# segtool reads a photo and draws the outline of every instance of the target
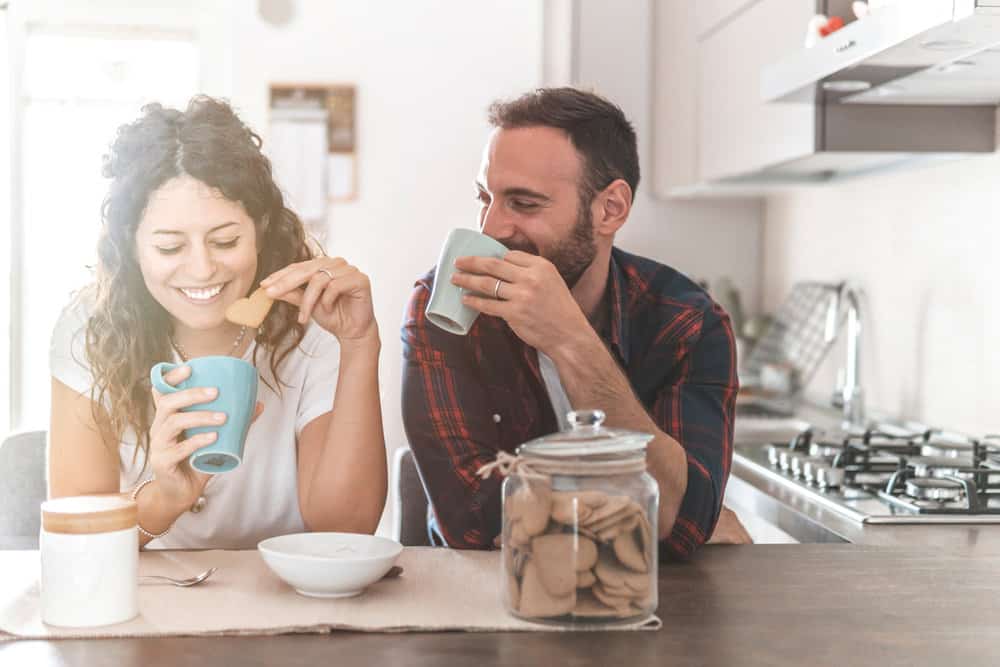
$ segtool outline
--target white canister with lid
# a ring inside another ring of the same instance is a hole
[[[69,627],[93,627],[123,622],[138,616],[138,555],[137,506],[135,502],[116,495],[66,497],[45,501],[41,506],[40,554],[41,558],[41,614],[43,622],[51,625]]]

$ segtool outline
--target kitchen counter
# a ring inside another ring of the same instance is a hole
[[[931,548],[890,548],[841,544],[708,546],[699,551],[691,562],[662,565],[659,584],[662,629],[654,632],[560,633],[456,633],[289,635],[270,637],[197,637],[0,642],[0,665],[66,665],[99,664],[152,667],[181,664],[254,666],[259,665],[382,664],[401,665],[530,664],[659,665],[871,665],[995,665],[1000,659],[1000,625],[995,621],[1000,582],[996,557]]]

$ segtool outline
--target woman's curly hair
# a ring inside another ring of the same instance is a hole
[[[261,153],[261,139],[240,120],[227,102],[199,95],[182,111],[155,104],[144,106],[140,119],[120,127],[104,161],[103,174],[112,181],[102,207],[102,221],[95,281],[83,292],[92,307],[86,329],[86,353],[94,381],[91,396],[95,406],[105,406],[110,420],[109,446],[116,449],[128,427],[136,432],[138,448],[148,455],[150,428],[154,414],[148,372],[152,365],[172,356],[169,338],[173,327],[166,311],[147,291],[137,259],[136,232],[151,194],[175,177],[186,175],[220,191],[227,199],[241,204],[255,224],[259,257],[254,289],[264,277],[289,264],[313,257],[301,221],[287,206],[272,176],[270,161]],[[278,366],[301,341],[305,330],[297,321],[294,306],[277,300],[258,331],[254,362],[261,346],[271,351],[271,372],[279,384]],[[95,414],[96,423],[106,423]]]

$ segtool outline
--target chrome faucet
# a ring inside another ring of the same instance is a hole
[[[858,288],[844,283],[840,288],[835,297],[831,299],[827,322],[827,331],[828,335],[841,328],[842,313],[846,310],[846,321],[842,326],[846,327],[846,365],[838,374],[838,384],[833,397],[833,405],[841,409],[844,427],[865,426],[865,414],[864,395],[860,380],[861,318],[862,291]]]

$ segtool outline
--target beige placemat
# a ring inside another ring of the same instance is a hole
[[[21,638],[81,638],[189,635],[264,635],[288,633],[325,633],[337,630],[376,632],[443,631],[555,631],[580,629],[530,623],[510,616],[502,607],[498,591],[499,553],[416,547],[404,549],[397,562],[404,570],[400,577],[380,581],[355,598],[336,600],[310,598],[300,595],[271,572],[256,551],[142,552],[140,559],[140,574],[164,574],[177,577],[190,576],[216,565],[220,570],[203,584],[188,588],[145,584],[140,586],[140,616],[126,623],[89,629],[60,628],[44,624],[40,617],[38,552],[0,551],[0,641]],[[641,622],[608,628],[618,630],[657,629],[663,625],[655,615]]]

